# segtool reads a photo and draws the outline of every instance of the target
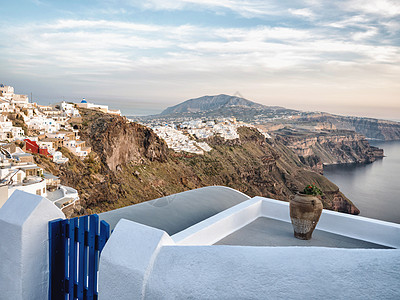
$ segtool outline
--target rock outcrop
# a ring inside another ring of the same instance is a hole
[[[400,140],[400,123],[392,121],[369,118],[353,117],[333,115],[324,113],[322,114],[315,114],[304,117],[297,120],[298,123],[304,123],[317,122],[323,124],[329,124],[337,129],[349,130],[354,131],[365,136],[370,139],[385,140]]]
[[[87,122],[91,125],[83,132],[83,138],[90,141],[92,147],[102,160],[112,171],[116,171],[122,165],[128,162],[136,164],[142,164],[153,161],[165,162],[167,158],[167,144],[157,136],[150,128],[134,123],[129,122],[123,117],[104,114],[101,118],[92,118]],[[86,111],[88,119],[91,112]]]
[[[373,162],[377,159],[383,157],[383,150],[370,145],[364,136],[353,131],[343,130],[307,131],[301,131],[290,129],[283,129],[275,132],[277,139],[295,152],[300,158],[303,163],[313,168],[314,170],[322,173],[323,169],[323,165],[334,164],[361,163],[369,163]]]

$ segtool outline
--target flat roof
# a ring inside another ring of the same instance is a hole
[[[46,138],[40,141],[41,142],[54,142],[63,141],[63,139],[59,138]]]
[[[27,165],[25,166],[19,166],[17,167],[24,170],[28,170],[39,169],[41,168],[36,165],[31,166],[33,165]]]
[[[11,155],[19,157],[27,156],[25,157],[30,156],[34,156],[32,154],[28,153],[15,153]]]
[[[43,175],[45,179],[59,179],[59,177],[52,174],[51,173],[43,172]]]
[[[106,221],[110,226],[112,230],[120,219],[126,219],[163,230],[172,235],[204,220],[218,213],[249,199],[251,198],[240,192],[230,188],[221,186],[210,186],[206,187],[187,191],[145,202],[98,214],[100,219]]]
[[[265,217],[260,217],[249,224],[220,240],[214,245],[229,245],[252,246],[273,246],[280,247],[307,246],[337,248],[356,248],[379,249],[390,249],[390,247],[343,236],[316,229],[313,233],[311,240],[301,240],[294,237],[293,232],[292,224],[288,222],[278,220]]]

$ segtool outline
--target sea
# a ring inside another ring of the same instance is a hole
[[[337,185],[340,189],[360,210],[360,215],[372,218],[396,223],[400,223],[400,141],[387,141],[383,142],[377,141],[370,141],[371,145],[384,149],[384,153],[385,157],[370,164],[362,164],[332,165],[324,167],[324,176]]]

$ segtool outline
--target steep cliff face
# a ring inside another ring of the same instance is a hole
[[[115,171],[121,168],[121,165],[130,162],[136,164],[142,164],[151,161],[159,161],[164,162],[167,158],[167,146],[164,141],[159,138],[147,127],[134,123],[130,123],[123,117],[108,115],[103,115],[99,118],[90,118],[91,112],[86,112],[89,126],[82,134],[83,139],[88,140],[93,149],[99,156],[104,164],[108,166],[111,171]]]
[[[321,114],[317,115],[313,115],[297,120],[300,122],[316,122],[320,123],[329,124],[334,127],[338,129],[351,130],[363,135],[370,139],[387,140],[400,140],[400,123],[391,121],[368,118],[350,117],[333,115],[329,114]]]
[[[308,165],[317,171],[322,172],[324,164],[366,163],[370,163],[383,156],[383,150],[376,147],[371,146],[364,136],[352,131],[339,130],[335,130],[316,132],[303,132],[299,134],[298,131],[286,130],[276,131],[277,139],[294,151],[299,156],[303,163]]]
[[[150,129],[140,125],[126,122],[126,119],[91,111],[81,111],[84,120],[81,130],[81,136],[91,146],[93,152],[83,162],[63,149],[65,155],[70,158],[70,162],[62,166],[56,165],[44,158],[38,157],[37,162],[60,177],[63,183],[78,189],[82,199],[81,206],[75,213],[79,214],[105,211],[145,201],[191,189],[212,185],[222,185],[234,188],[252,196],[258,195],[286,201],[307,184],[314,183],[324,191],[323,202],[325,208],[355,214],[359,213],[358,209],[339,191],[338,187],[324,177],[308,168],[292,150],[279,141],[267,140],[257,130],[245,127],[239,128],[240,138],[232,141],[226,141],[219,137],[214,137],[206,140],[214,149],[204,155],[196,155],[184,153],[177,153],[167,148],[165,142],[157,137]]]

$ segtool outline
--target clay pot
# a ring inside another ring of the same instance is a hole
[[[323,207],[322,203],[316,196],[303,194],[298,193],[290,202],[290,216],[292,224],[294,231],[294,236],[299,239],[306,240],[311,239],[313,232],[319,220]]]

